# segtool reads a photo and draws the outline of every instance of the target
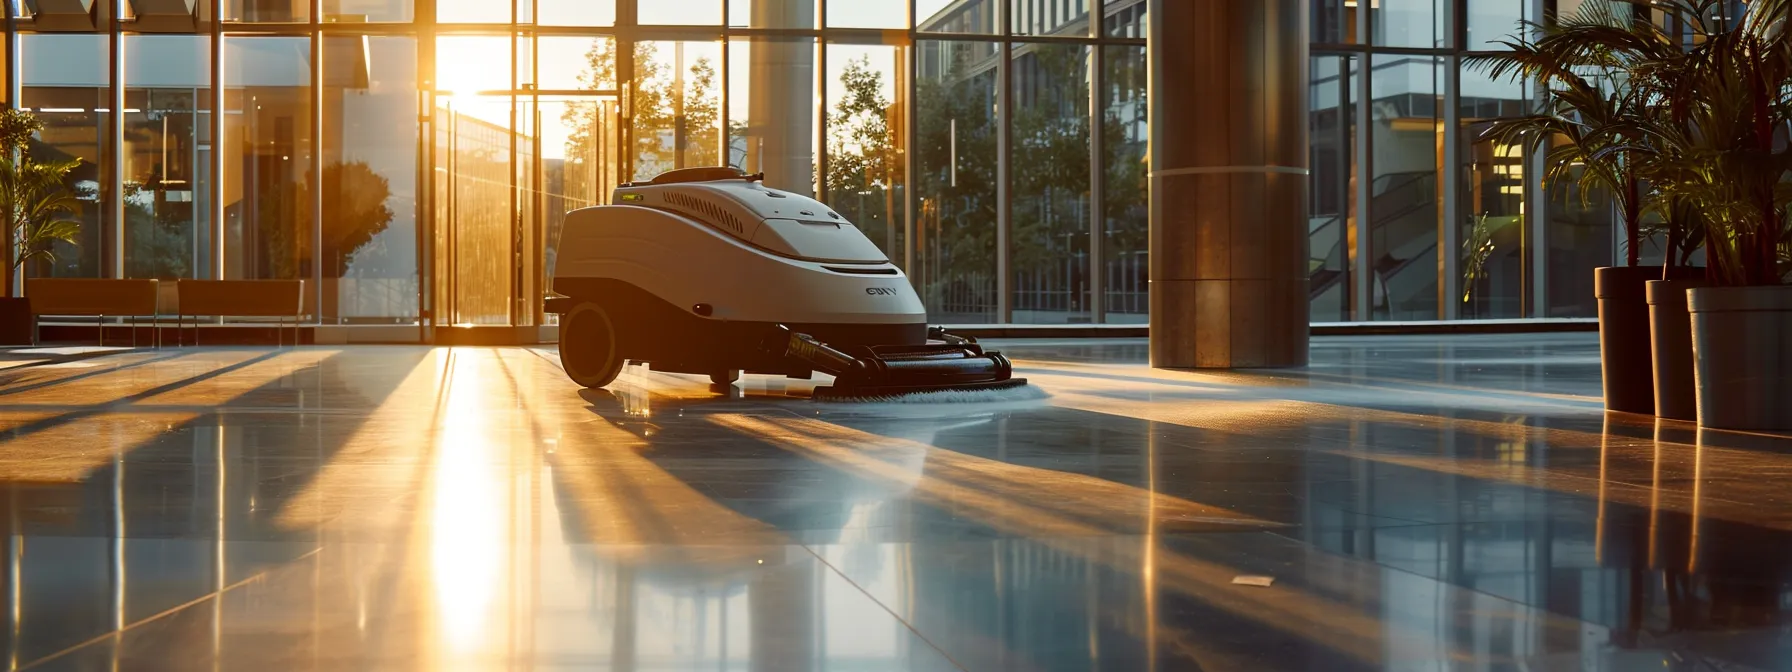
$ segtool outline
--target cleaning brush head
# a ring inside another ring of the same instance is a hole
[[[898,403],[921,404],[973,403],[1028,401],[1047,398],[1047,394],[1039,388],[1028,384],[1025,378],[1012,378],[1000,381],[940,386],[935,385],[898,386],[817,387],[812,398],[817,401],[841,403]]]

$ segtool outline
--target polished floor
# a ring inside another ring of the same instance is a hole
[[[757,378],[722,393],[695,379],[631,370],[610,391],[582,392],[560,374],[552,348],[169,349],[137,352],[15,351],[0,355],[0,478],[7,526],[1,639],[9,670],[858,670],[1792,670],[1792,438],[1719,432],[1600,411],[1596,346],[1590,335],[1317,338],[1309,370],[1253,373],[1175,372],[1146,368],[1142,340],[1002,343],[1044,398],[949,404],[836,404],[805,399],[811,383]]]

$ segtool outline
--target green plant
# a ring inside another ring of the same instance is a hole
[[[1785,28],[1792,23],[1792,0],[1754,0],[1740,10],[1724,0],[1610,0],[1582,3],[1575,14],[1528,26],[1538,37],[1507,41],[1508,53],[1469,55],[1466,62],[1497,77],[1524,78],[1542,84],[1549,95],[1537,113],[1493,121],[1484,136],[1545,151],[1545,181],[1571,177],[1578,181],[1584,198],[1596,186],[1614,195],[1625,221],[1629,265],[1636,265],[1647,212],[1660,215],[1667,241],[1667,273],[1702,245],[1707,253],[1707,277],[1720,285],[1778,284],[1792,188],[1782,182],[1792,163],[1781,134],[1792,122],[1792,39]]]
[[[1650,64],[1648,86],[1653,104],[1663,112],[1637,121],[1646,141],[1666,149],[1651,170],[1663,197],[1676,200],[1702,218],[1708,280],[1720,285],[1765,285],[1782,283],[1781,248],[1787,233],[1787,206],[1792,203],[1792,187],[1783,180],[1792,166],[1792,151],[1786,148],[1783,134],[1792,121],[1792,38],[1785,29],[1792,20],[1792,0],[1754,0],[1740,18],[1711,13],[1708,1],[1667,3],[1669,15],[1684,24],[1699,26],[1704,38],[1677,57]]]
[[[53,242],[76,243],[81,223],[69,216],[78,210],[79,202],[75,194],[66,184],[66,178],[80,163],[79,159],[45,162],[33,161],[26,150],[30,137],[42,128],[41,122],[27,111],[8,109],[0,113],[0,219],[6,238],[4,296],[12,296],[14,271],[30,260],[38,258],[54,259]]]

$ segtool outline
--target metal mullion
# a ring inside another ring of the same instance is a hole
[[[814,179],[815,198],[825,203],[829,200],[828,196],[827,171],[831,159],[827,150],[828,113],[827,70],[827,42],[823,39],[818,38],[815,43],[816,54],[815,95],[817,102],[814,144],[817,161]]]
[[[908,31],[893,29],[834,28],[822,30],[830,43],[845,44],[878,45],[886,46],[900,43],[908,37]]]
[[[259,23],[228,22],[229,29],[222,31],[235,35],[293,35],[308,34],[314,31],[316,25],[310,22],[281,22]],[[217,0],[221,3],[228,0]]]
[[[0,6],[4,6],[5,28],[4,43],[5,57],[5,71],[0,76],[4,76],[5,94],[5,109],[15,109],[21,105],[20,96],[21,88],[18,73],[23,72],[18,62],[20,50],[18,44],[19,23],[14,11],[14,4],[9,1],[0,0]]]
[[[591,90],[575,89],[533,89],[524,93],[532,93],[542,97],[587,97],[614,96],[618,95],[618,89],[595,89]]]
[[[916,0],[907,0],[907,18],[904,31],[905,49],[904,66],[907,71],[904,81],[903,134],[899,144],[902,150],[903,162],[903,225],[902,268],[910,276],[912,285],[916,241],[915,200],[915,139],[918,135],[917,103],[918,93],[918,44],[914,37],[913,27],[916,21]]]
[[[1104,92],[1105,62],[1104,45],[1092,46],[1088,62],[1090,87],[1089,94],[1089,118],[1090,140],[1089,144],[1090,192],[1088,210],[1089,259],[1088,263],[1091,321],[1098,324],[1105,322],[1105,236],[1106,224],[1104,215],[1105,183]],[[1101,0],[1092,0],[1091,13],[1102,6]]]
[[[322,228],[323,192],[322,172],[324,167],[323,106],[324,81],[323,77],[324,45],[322,32],[315,30],[321,23],[321,0],[309,0],[310,19],[311,75],[310,109],[311,115],[310,179],[313,186],[309,191],[311,200],[312,270],[314,305],[314,324],[322,325],[324,318],[324,300],[323,273],[324,257]]]
[[[1010,183],[1012,175],[1011,157],[1012,143],[1012,53],[1011,26],[1007,16],[1007,2],[997,6],[996,14],[1004,37],[998,49],[997,77],[998,91],[997,119],[998,127],[997,197],[998,203],[996,239],[997,252],[997,317],[996,322],[1004,324],[1012,322],[1012,300],[1010,296],[1012,203],[1012,189]]]
[[[1353,167],[1356,172],[1356,228],[1354,256],[1351,265],[1352,288],[1355,308],[1353,318],[1357,321],[1367,322],[1373,319],[1373,278],[1371,258],[1372,250],[1373,214],[1371,206],[1373,181],[1371,96],[1372,92],[1372,59],[1367,53],[1356,56],[1357,70],[1353,125],[1355,152],[1351,158]],[[1359,34],[1367,36],[1368,12],[1358,12]]]
[[[111,168],[107,175],[105,188],[109,191],[110,197],[105,204],[106,217],[113,233],[113,243],[110,256],[111,278],[124,278],[124,256],[126,234],[122,166],[124,91],[123,72],[125,55],[119,13],[124,0],[113,0],[102,7],[108,11],[107,21],[110,47],[109,60],[108,102],[107,147],[100,154],[102,164]]]
[[[1442,200],[1441,219],[1438,236],[1438,271],[1440,275],[1438,285],[1438,318],[1445,320],[1458,319],[1460,304],[1460,237],[1463,218],[1461,193],[1464,173],[1461,153],[1460,64],[1455,56],[1443,58],[1444,75],[1442,99],[1444,103],[1443,120],[1442,174],[1439,178],[1439,194]]]
[[[732,146],[729,132],[731,117],[729,108],[731,91],[729,85],[731,61],[730,62],[731,41],[729,36],[724,35],[720,43],[719,71],[719,92],[717,118],[720,125],[719,136],[718,163],[723,166],[731,166],[731,152]],[[728,0],[724,0],[723,10],[725,19],[728,15]]]
[[[1526,203],[1525,216],[1520,219],[1525,238],[1529,245],[1528,256],[1529,272],[1523,274],[1524,286],[1530,293],[1522,302],[1524,309],[1520,316],[1531,318],[1545,317],[1547,311],[1546,270],[1547,259],[1546,228],[1549,200],[1547,191],[1541,187],[1540,177],[1544,174],[1546,156],[1544,152],[1526,150],[1528,155],[1525,167],[1524,199]],[[1540,104],[1547,100],[1546,84],[1534,80],[1531,84],[1532,100]],[[1533,16],[1541,16],[1545,0],[1528,0]],[[1530,37],[1536,40],[1537,34]]]
[[[317,25],[316,29],[330,36],[340,35],[347,36],[372,35],[406,36],[416,34],[418,25],[413,23],[324,23]],[[302,30],[311,30],[308,25]]]
[[[509,105],[509,121],[507,137],[509,157],[507,176],[509,186],[507,219],[511,220],[507,244],[508,254],[506,279],[509,287],[506,298],[506,326],[513,328],[517,326],[516,302],[521,290],[519,275],[514,267],[518,261],[517,241],[520,237],[522,224],[521,217],[518,173],[519,167],[518,112],[516,91],[520,86],[517,75],[517,60],[519,56],[518,35],[514,28],[517,0],[511,0],[512,25],[505,30],[510,39],[510,58],[507,70],[512,93],[507,98]]]
[[[1437,56],[1448,55],[1455,52],[1446,48],[1388,46],[1370,46],[1352,43],[1315,43],[1309,48],[1313,52],[1365,53],[1374,53],[1380,55],[1394,55]]]
[[[209,0],[211,4],[209,33],[211,62],[210,82],[212,91],[210,126],[211,136],[211,193],[207,195],[210,203],[211,226],[213,238],[213,262],[212,279],[225,280],[227,246],[223,212],[224,204],[225,129],[226,91],[222,6],[225,0]]]
[[[572,26],[527,24],[517,28],[542,36],[615,36],[619,31],[615,26]]]
[[[1077,44],[1089,45],[1101,41],[1094,38],[1083,36],[1048,35],[1034,35],[1026,34],[1012,36],[1004,38],[1008,41],[1026,43]]]
[[[416,225],[414,232],[416,251],[415,260],[417,275],[417,322],[419,343],[432,343],[436,324],[435,304],[433,290],[439,280],[435,272],[436,253],[434,232],[441,223],[436,221],[434,164],[436,123],[434,113],[434,36],[433,29],[434,8],[432,0],[418,0],[415,63],[420,75],[416,114],[416,197],[413,202]]]

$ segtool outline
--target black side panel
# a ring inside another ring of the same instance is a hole
[[[793,363],[766,353],[761,349],[774,324],[759,322],[728,322],[699,316],[689,307],[679,307],[632,284],[609,278],[555,278],[552,290],[572,300],[555,304],[571,306],[584,301],[594,301],[608,312],[618,331],[618,346],[624,358],[653,363],[656,370],[707,373],[722,369],[740,369],[756,373],[801,374],[807,369],[793,369]],[[786,324],[792,329],[837,347],[880,345],[916,345],[926,343],[926,323],[896,325],[820,324]]]

